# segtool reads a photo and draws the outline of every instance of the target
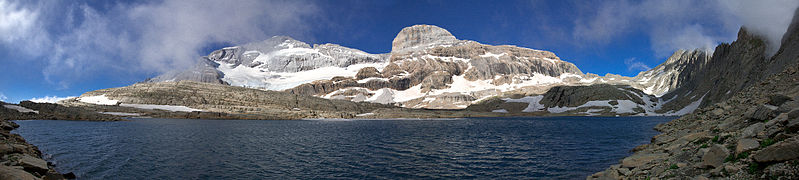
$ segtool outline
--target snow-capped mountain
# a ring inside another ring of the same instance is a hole
[[[396,103],[404,107],[417,108],[452,109],[462,109],[484,98],[500,95],[506,92],[527,89],[539,89],[546,86],[581,83],[584,75],[574,64],[562,60],[551,52],[505,45],[499,46],[486,45],[473,41],[459,40],[445,29],[430,25],[415,25],[401,30],[392,43],[392,51],[386,66],[381,69],[364,69],[363,76],[347,78],[339,78],[300,85],[290,90],[294,94],[311,95],[334,99],[342,99],[382,103]]]
[[[659,97],[679,87],[686,82],[692,80],[696,75],[707,63],[710,59],[711,55],[707,54],[709,50],[701,49],[696,49],[691,51],[683,50],[678,50],[663,63],[652,69],[640,73],[632,79],[643,92],[649,94],[654,95]]]
[[[387,54],[370,54],[362,51],[333,44],[311,45],[283,36],[276,36],[264,41],[220,49],[202,58],[198,64],[187,70],[167,73],[147,81],[154,82],[187,80],[225,84],[269,90],[282,90],[296,94],[354,101],[393,104],[408,108],[462,109],[488,98],[508,94],[543,95],[552,87],[567,85],[582,85],[605,84],[629,86],[649,94],[660,96],[678,87],[680,81],[693,76],[681,76],[683,71],[696,61],[706,61],[707,57],[700,51],[678,51],[664,64],[633,78],[610,74],[603,76],[582,73],[574,64],[562,60],[552,52],[505,45],[487,45],[468,40],[459,40],[447,30],[433,25],[415,25],[401,30],[392,42],[392,52]],[[641,107],[649,106],[645,102]]]
[[[374,67],[382,69],[385,65],[388,55],[382,54],[369,54],[362,51],[333,44],[317,44],[312,47],[308,44],[285,36],[276,36],[261,42],[251,43],[239,46],[229,47],[217,50],[202,58],[198,64],[187,70],[167,73],[149,80],[149,82],[158,82],[187,80],[227,84],[237,86],[274,90],[281,90],[291,88],[300,84],[307,83],[317,80],[329,79],[338,76],[354,76],[358,70],[364,67]]]

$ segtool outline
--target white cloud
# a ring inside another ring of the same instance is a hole
[[[671,0],[667,1],[657,0],[631,1],[623,0],[612,0],[588,7],[589,15],[576,18],[574,22],[575,26],[572,35],[579,42],[604,45],[622,36],[628,36],[632,33],[640,31],[649,36],[652,49],[657,57],[666,57],[677,49],[714,48],[719,42],[732,42],[737,36],[738,27],[744,26],[767,39],[771,51],[775,51],[779,45],[779,41],[787,29],[794,12],[799,5],[799,1],[793,0],[769,0],[759,1],[737,0]]]
[[[0,101],[6,101],[8,99],[1,91],[0,94]]]
[[[19,7],[20,5],[14,2],[0,1],[0,31],[3,35],[2,40],[6,42],[11,42],[26,36],[29,36],[29,31],[33,26],[38,14],[31,10]]]
[[[65,97],[49,96],[44,96],[46,97],[34,98],[33,98],[28,101],[39,103],[55,103],[62,100],[72,98],[74,98],[74,96]]]
[[[632,57],[633,58],[629,58],[625,59],[625,64],[627,67],[628,71],[632,72],[635,71],[646,71],[651,69],[650,67],[642,62],[636,60],[636,58]]]
[[[773,55],[778,50],[783,35],[790,24],[797,6],[799,6],[799,1],[795,0],[768,0],[756,1],[740,0],[738,1],[719,1],[731,12],[737,15],[738,20],[750,31],[765,37],[765,39],[769,45],[767,52],[769,55]]]
[[[320,10],[312,2],[294,1],[233,0],[229,1],[203,0],[194,1],[174,0],[155,1],[139,3],[109,2],[97,2],[100,6],[90,6],[83,2],[67,1],[45,1],[39,2],[0,0],[0,31],[3,35],[0,39],[0,48],[29,52],[25,59],[44,62],[41,71],[46,81],[63,88],[87,78],[93,78],[99,74],[112,72],[119,76],[141,74],[150,75],[193,64],[200,57],[202,48],[214,43],[227,43],[238,44],[262,40],[275,35],[287,35],[302,36],[310,34],[309,26],[315,16]]]

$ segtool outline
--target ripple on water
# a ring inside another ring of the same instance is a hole
[[[473,179],[524,179],[533,178],[582,179],[586,176],[603,169],[629,154],[629,149],[646,142],[657,133],[652,129],[657,123],[667,122],[670,118],[652,117],[603,118],[599,117],[554,117],[550,118],[488,118],[433,120],[264,121],[141,119],[125,122],[35,121],[16,121],[22,126],[15,131],[39,148],[58,164],[57,169],[63,172],[74,172],[83,179],[250,179],[255,178],[278,179],[321,179],[333,178],[356,179]]]

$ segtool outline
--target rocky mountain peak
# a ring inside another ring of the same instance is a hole
[[[392,52],[402,51],[408,48],[420,47],[432,45],[436,45],[447,44],[452,43],[458,41],[450,32],[445,29],[432,25],[416,25],[408,27],[402,29],[395,38],[392,43]]]

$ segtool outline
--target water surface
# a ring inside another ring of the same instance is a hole
[[[657,132],[652,129],[655,125],[673,119],[668,117],[548,117],[544,118],[475,118],[451,120],[335,120],[272,121],[226,120],[136,119],[126,122],[98,122],[45,120],[33,121],[15,121],[22,126],[13,132],[20,134],[46,154],[48,160],[55,162],[60,172],[75,172],[80,179],[316,179],[322,178],[347,179],[508,179],[539,179],[544,178],[567,179],[580,179],[604,169],[630,154],[629,150],[638,145],[647,143]]]

